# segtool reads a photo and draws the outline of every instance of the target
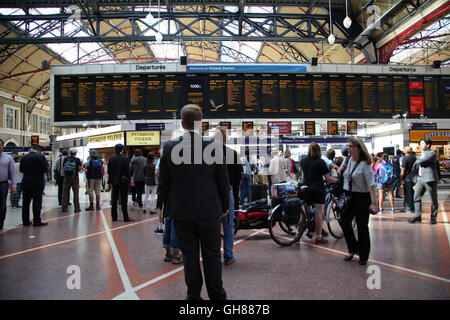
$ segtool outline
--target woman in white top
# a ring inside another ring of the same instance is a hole
[[[342,227],[345,239],[348,247],[349,255],[345,257],[345,261],[351,261],[355,253],[359,254],[359,265],[366,265],[370,251],[369,216],[369,208],[374,215],[379,211],[377,200],[374,175],[371,166],[371,158],[363,142],[359,139],[355,138],[348,139],[348,153],[351,158],[347,165],[343,164],[339,170],[343,171],[344,183],[344,192],[350,195],[350,202],[347,210],[343,213],[342,220]],[[352,225],[352,219],[356,217],[358,240],[356,240]]]

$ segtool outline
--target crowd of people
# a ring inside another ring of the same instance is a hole
[[[394,197],[401,197],[400,190],[404,193],[404,207],[399,211],[415,213],[409,222],[416,223],[422,220],[422,199],[425,192],[429,191],[432,203],[430,224],[435,224],[438,210],[437,183],[440,178],[436,152],[431,150],[431,140],[425,139],[420,142],[421,153],[418,159],[410,146],[392,156],[381,153],[370,155],[362,141],[356,138],[349,139],[347,145],[341,149],[342,156],[336,157],[336,150],[330,149],[323,156],[319,145],[313,141],[309,146],[308,154],[295,162],[289,150],[272,152],[269,146],[267,155],[262,159],[252,158],[247,147],[242,157],[225,145],[227,138],[226,128],[216,127],[214,137],[202,137],[194,129],[194,123],[202,120],[202,110],[194,105],[187,105],[181,111],[182,125],[186,132],[181,138],[164,143],[159,161],[155,164],[155,155],[151,152],[145,157],[140,149],[136,150],[131,160],[124,154],[124,147],[121,143],[115,146],[115,153],[106,164],[99,156],[96,150],[91,150],[87,161],[83,163],[77,156],[77,149],[62,150],[53,167],[55,180],[58,187],[58,202],[63,212],[68,212],[70,194],[72,189],[74,214],[81,211],[79,196],[79,172],[85,172],[89,205],[85,211],[101,210],[101,191],[111,190],[111,221],[117,221],[119,205],[125,222],[135,221],[128,213],[128,195],[131,190],[133,205],[141,207],[143,213],[158,214],[159,224],[155,232],[163,234],[164,261],[180,264],[184,263],[188,299],[198,300],[203,282],[199,259],[201,249],[207,293],[211,299],[227,299],[221,276],[221,225],[223,229],[223,259],[226,266],[237,261],[233,252],[234,234],[233,225],[234,213],[241,205],[252,201],[252,187],[254,183],[267,184],[270,198],[271,184],[298,182],[308,186],[308,193],[315,210],[315,243],[322,243],[327,234],[322,227],[325,210],[326,183],[335,183],[342,177],[344,194],[348,195],[349,203],[342,215],[341,224],[349,254],[344,260],[349,261],[358,253],[361,266],[366,264],[370,253],[369,214],[384,214],[383,207],[386,192],[389,199],[391,213],[396,212]],[[33,199],[33,226],[47,225],[40,217],[46,174],[48,166],[40,146],[35,146],[24,156],[11,157],[2,151],[4,142],[0,138],[0,229],[2,229],[6,214],[6,200],[11,180],[11,206],[20,209],[19,202],[22,193],[22,226],[31,226],[29,207]],[[194,163],[194,141],[201,141],[201,151],[214,149],[218,153],[223,152],[223,161]],[[193,161],[177,163],[171,155],[181,146],[185,148],[183,158]],[[358,237],[353,233],[352,220],[356,217]]]

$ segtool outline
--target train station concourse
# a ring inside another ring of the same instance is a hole
[[[450,300],[450,2],[443,0],[315,0],[227,0],[195,1],[101,0],[97,1],[47,0],[5,0],[0,2],[0,301],[27,300],[134,300],[181,301],[193,297],[192,247],[197,249],[199,241],[185,238],[192,231],[171,208],[199,208],[198,212],[184,213],[198,225],[207,220],[209,212],[194,220],[215,200],[216,207],[234,204],[234,210],[225,213],[220,231],[220,264],[218,268],[219,244],[203,235],[199,258],[203,284],[200,297],[206,300],[214,296],[219,274],[228,300],[241,303],[238,310],[216,309],[221,318],[256,314],[267,319],[278,314],[278,307],[269,312],[270,303],[347,300]],[[204,161],[204,149],[223,144],[239,161],[226,165],[227,174],[214,172],[215,188],[209,188],[191,172],[209,173],[220,165]],[[200,138],[202,162],[181,165],[164,153],[189,135]],[[189,314],[188,306],[168,313]],[[333,187],[342,183],[344,191],[338,194]],[[197,230],[215,230],[209,223]],[[185,194],[167,196],[181,189]],[[351,253],[352,241],[359,247]],[[198,190],[206,194],[200,200]]]

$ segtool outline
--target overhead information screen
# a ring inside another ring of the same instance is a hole
[[[96,77],[95,90],[95,113],[98,115],[107,114],[110,110],[110,101],[112,82],[110,77],[102,76]]]
[[[204,119],[251,118],[273,118],[279,116],[290,118],[337,118],[341,117],[370,118],[390,118],[394,115],[408,112],[411,117],[428,116],[439,116],[450,112],[450,76],[426,76],[325,74],[259,73],[224,73],[205,74],[201,73],[136,74],[58,75],[54,75],[54,122],[105,120],[117,120],[117,114],[125,114],[127,119],[171,119],[180,117],[179,113],[183,105],[194,104],[202,108]]]
[[[93,108],[92,109],[94,99],[95,91],[95,84],[94,79],[87,77],[80,77],[78,83],[78,109],[77,111],[78,115],[87,115],[91,113]]]
[[[383,114],[391,115],[393,112],[393,91],[392,78],[385,76],[378,76],[377,79],[378,84],[377,88],[378,104],[378,113]]]
[[[278,105],[278,96],[277,92],[278,86],[278,80],[272,78],[272,75],[266,75],[268,76],[263,75],[261,89],[261,95],[262,111],[266,113],[267,112],[279,112]]]
[[[362,76],[362,113],[369,113],[373,114],[377,113],[377,81],[376,77],[368,76]]]
[[[350,113],[360,113],[362,108],[361,107],[361,79],[357,76],[346,76],[346,100],[347,112]]]
[[[330,105],[329,103],[331,113],[344,113],[345,111],[344,94],[345,94],[344,89],[344,82],[341,76],[339,75],[332,75],[331,74],[329,83],[330,91]]]

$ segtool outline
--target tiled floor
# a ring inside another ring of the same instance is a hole
[[[109,201],[110,193],[102,193],[102,210],[90,212],[84,210],[88,205],[84,187],[80,189],[82,213],[74,214],[72,206],[66,214],[57,206],[56,187],[48,184],[43,202],[42,219],[50,224],[44,227],[21,227],[21,210],[8,207],[4,230],[0,235],[0,299],[184,299],[186,295],[183,265],[173,265],[163,261],[162,237],[153,232],[157,225],[156,215],[143,214],[139,208],[130,206],[129,213],[136,221],[132,223],[121,222],[120,211],[118,222],[111,222]],[[345,241],[328,237],[328,244],[314,245],[305,236],[299,244],[288,247],[281,247],[271,240],[267,229],[238,231],[235,240],[235,254],[237,261],[232,265],[223,267],[223,283],[229,299],[240,300],[258,299],[289,300],[318,299],[415,299],[448,300],[450,296],[450,231],[449,224],[450,202],[449,189],[439,189],[440,206],[437,226],[428,224],[430,209],[429,201],[424,203],[423,223],[411,225],[405,221],[412,215],[408,213],[388,213],[370,217],[371,254],[368,266],[360,266],[356,261],[344,262],[343,258],[346,254]],[[401,208],[402,200],[396,198],[396,209]],[[207,298],[207,291],[203,288],[202,297]],[[386,200],[384,209],[390,209]]]

